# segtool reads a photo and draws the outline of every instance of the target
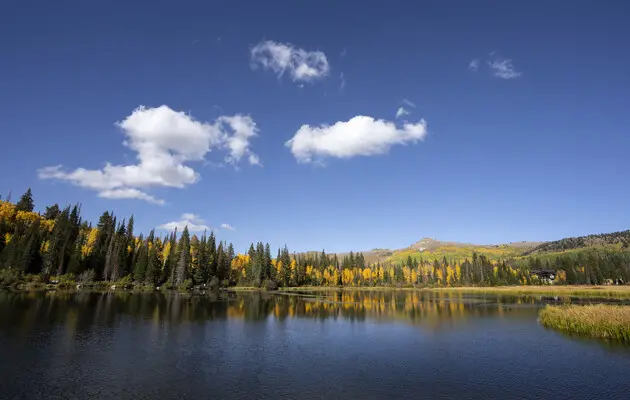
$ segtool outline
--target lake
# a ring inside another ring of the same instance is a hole
[[[80,399],[190,399],[194,398],[231,399],[348,399],[417,398],[494,399],[538,398],[559,399],[628,399],[630,387],[630,347],[595,340],[573,338],[538,325],[537,312],[545,302],[557,302],[553,298],[450,294],[403,291],[357,291],[281,294],[251,292],[198,295],[167,293],[0,292],[0,394],[3,399],[75,398]]]

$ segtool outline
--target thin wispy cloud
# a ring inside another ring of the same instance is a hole
[[[345,88],[346,84],[346,80],[343,72],[341,72],[340,75],[340,85],[339,90],[343,90]]]
[[[410,111],[409,111],[402,107],[399,107],[396,113],[396,118],[399,118],[410,114]]]
[[[372,156],[387,153],[392,146],[413,144],[424,139],[427,133],[427,125],[425,119],[415,123],[405,123],[398,127],[394,122],[375,119],[368,116],[356,116],[347,121],[339,121],[332,125],[321,125],[317,126],[303,125],[290,140],[285,143],[299,163],[310,163],[321,164],[325,158],[336,158],[345,159],[360,156]]]
[[[280,78],[286,73],[293,82],[311,82],[325,77],[329,74],[330,68],[326,55],[320,51],[309,51],[296,47],[289,43],[281,43],[267,40],[259,43],[251,48],[250,55],[251,57],[250,64],[253,69],[259,68],[272,71]]]
[[[231,231],[235,231],[235,228],[230,225],[231,224],[224,223],[220,225],[222,229]]]
[[[480,66],[480,60],[478,59],[474,59],[472,60],[471,60],[468,66],[468,68],[472,71],[478,71]]]
[[[517,71],[511,59],[506,59],[499,56],[494,53],[491,53],[491,58],[488,62],[488,66],[493,70],[494,77],[495,76],[502,79],[514,79],[519,77],[522,75],[521,72]]]
[[[146,191],[152,187],[183,188],[199,181],[201,175],[189,165],[195,162],[204,162],[206,154],[213,150],[226,152],[224,161],[233,165],[246,158],[250,165],[260,165],[260,159],[251,149],[250,140],[258,135],[256,124],[248,115],[219,116],[214,122],[203,122],[195,119],[187,113],[173,110],[165,105],[153,108],[140,106],[124,119],[116,124],[126,136],[122,144],[136,152],[137,164],[114,165],[107,162],[102,169],[87,169],[82,167],[67,172],[61,165],[49,166],[37,170],[39,178],[67,181],[77,186],[96,191],[99,197],[111,199],[137,199],[156,204],[164,204],[163,200],[156,198]]]
[[[173,231],[176,229],[180,232],[186,227],[188,227],[188,230],[192,232],[199,232],[212,230],[209,226],[205,224],[205,221],[197,215],[192,213],[185,213],[181,215],[179,220],[169,222],[162,224],[157,227],[159,229]]]
[[[402,102],[404,104],[410,107],[414,108],[416,107],[415,103],[414,103],[407,99],[403,99]]]

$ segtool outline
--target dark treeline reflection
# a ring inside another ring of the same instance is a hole
[[[69,333],[84,331],[93,326],[114,326],[130,318],[164,326],[186,323],[202,323],[229,319],[234,320],[257,321],[273,320],[282,321],[293,318],[309,318],[321,320],[338,319],[351,321],[378,320],[389,321],[393,320],[430,327],[447,326],[473,318],[510,316],[531,318],[545,300],[538,297],[518,297],[508,296],[468,297],[464,294],[456,293],[365,291],[349,291],[327,292],[304,295],[295,294],[243,293],[225,293],[210,295],[195,295],[174,293],[88,292],[0,292],[0,326],[28,333],[36,327],[56,326],[63,325]]]

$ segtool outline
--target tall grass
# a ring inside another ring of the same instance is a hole
[[[480,294],[512,295],[516,296],[523,295],[539,295],[562,296],[584,297],[599,298],[624,299],[630,299],[630,285],[614,286],[577,286],[551,285],[547,286],[539,285],[533,285],[529,286],[465,287],[410,287],[380,286],[372,287],[368,286],[360,287],[339,287],[307,286],[280,288],[281,291],[329,291],[348,290],[352,291],[381,290],[411,290],[445,292],[450,292]]]
[[[630,306],[622,305],[609,305],[600,304],[596,305],[570,305],[552,306],[548,305],[539,312],[539,321],[543,326],[555,329],[571,334],[630,342]]]
[[[529,286],[507,286],[485,287],[438,287],[424,290],[451,292],[479,293],[490,294],[519,295],[542,295],[563,296],[626,299],[630,298],[630,285],[612,286],[581,286],[575,285],[571,286],[567,285],[531,285]]]

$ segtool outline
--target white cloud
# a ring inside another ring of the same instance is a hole
[[[225,161],[232,164],[239,162],[245,155],[251,165],[261,165],[259,157],[250,150],[250,139],[256,136],[258,130],[254,121],[248,116],[237,115],[228,117],[227,116],[219,117],[218,121],[233,130],[233,135],[225,138],[225,145],[231,153],[226,157]]]
[[[180,232],[187,226],[189,231],[194,232],[198,232],[210,230],[212,229],[209,226],[205,225],[205,221],[197,215],[192,213],[185,213],[181,215],[180,220],[168,222],[158,226],[157,228],[160,229],[172,231],[176,229]]]
[[[403,99],[402,102],[404,104],[410,107],[414,108],[416,107],[415,103],[414,103],[407,99]]]
[[[339,90],[343,90],[345,88],[346,84],[346,82],[345,77],[343,72],[341,72],[340,75],[340,86]]]
[[[310,82],[324,77],[328,75],[330,68],[326,55],[320,51],[307,51],[303,49],[295,47],[289,43],[280,43],[268,40],[259,43],[251,49],[251,62],[250,64],[252,68],[261,68],[265,70],[271,70],[281,77],[286,71],[294,82]]]
[[[234,231],[236,229],[230,225],[226,223],[222,223],[224,224],[221,224],[221,228],[225,229],[226,230]]]
[[[474,59],[470,61],[468,68],[472,71],[478,71],[480,64],[480,60],[478,59]]]
[[[411,114],[409,113],[411,112],[407,110],[402,107],[399,107],[396,113],[396,118],[402,117],[403,116]]]
[[[163,205],[164,201],[156,198],[148,194],[137,189],[131,188],[124,188],[120,189],[104,190],[98,193],[99,197],[111,199],[134,199],[143,200],[154,204]]]
[[[297,131],[293,138],[284,144],[291,149],[291,151],[298,162],[305,163],[316,162],[326,157],[343,158],[349,158],[357,156],[368,156],[386,153],[394,145],[404,145],[414,143],[423,139],[427,132],[427,125],[425,120],[420,120],[417,124],[405,123],[399,128],[393,122],[378,120],[368,116],[356,116],[347,121],[339,121],[331,126],[327,125],[314,126],[304,125]]]
[[[490,54],[492,58],[488,63],[489,67],[494,70],[494,76],[504,79],[514,79],[520,77],[521,73],[516,70],[511,59],[504,59],[500,57],[493,53]]]
[[[45,167],[38,170],[38,174],[41,179],[54,179],[68,181],[75,185],[97,191],[100,197],[115,199],[138,199],[157,204],[164,204],[163,200],[157,199],[146,192],[149,187],[168,187],[183,188],[198,181],[201,176],[186,163],[204,160],[205,155],[213,149],[224,149],[228,151],[226,161],[235,164],[246,155],[250,164],[260,164],[259,158],[251,151],[249,140],[257,135],[256,125],[250,117],[245,115],[221,116],[213,123],[199,121],[184,112],[177,112],[165,105],[155,108],[139,107],[122,121],[115,124],[125,133],[124,145],[136,152],[137,164],[125,165],[112,165],[108,161],[102,169],[92,169],[78,168],[72,171],[64,171],[61,165]]]

